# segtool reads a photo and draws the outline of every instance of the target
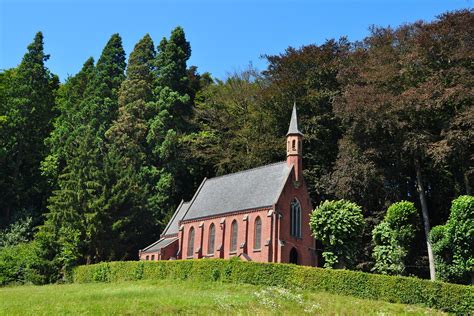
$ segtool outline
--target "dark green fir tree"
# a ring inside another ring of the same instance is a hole
[[[39,31],[30,45],[19,66],[2,74],[1,82],[0,129],[0,223],[8,224],[8,222],[26,213],[33,216],[35,222],[39,221],[43,209],[49,192],[48,186],[40,171],[40,163],[46,155],[44,140],[52,129],[52,121],[55,114],[54,105],[55,92],[59,84],[58,77],[50,73],[44,63],[50,58],[43,50],[43,34]]]

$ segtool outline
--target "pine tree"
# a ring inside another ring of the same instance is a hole
[[[150,198],[150,208],[161,211],[159,217],[162,221],[167,214],[171,213],[180,198],[189,196],[192,189],[189,188],[189,171],[183,158],[182,141],[183,134],[190,129],[189,118],[192,110],[191,101],[189,94],[188,75],[186,67],[186,63],[191,54],[190,44],[186,40],[184,31],[180,26],[173,30],[169,39],[163,38],[158,47],[156,62],[156,86],[155,91],[156,103],[152,111],[152,117],[149,123],[150,129],[147,135],[147,140],[152,149],[152,154],[155,158],[154,167],[149,170],[150,177],[155,178],[152,198]]]
[[[119,111],[118,116],[106,134],[108,145],[107,167],[110,190],[109,202],[111,213],[111,221],[112,233],[116,241],[112,256],[118,259],[132,258],[136,256],[137,247],[153,240],[149,239],[157,237],[151,232],[155,227],[152,209],[148,208],[147,201],[150,195],[149,182],[146,170],[150,168],[150,154],[146,139],[148,130],[149,108],[153,106],[154,64],[155,54],[154,45],[151,38],[148,34],[139,41],[130,55],[127,71],[127,78],[122,84],[119,91]]]
[[[75,110],[73,114],[75,123],[74,131],[75,137],[73,146],[66,148],[68,159],[62,172],[58,177],[58,189],[54,191],[49,200],[47,219],[38,236],[44,248],[53,247],[45,250],[61,270],[66,270],[71,265],[78,262],[94,262],[108,258],[110,246],[114,241],[110,239],[109,218],[108,184],[107,173],[103,165],[106,159],[105,132],[116,117],[118,100],[117,96],[120,85],[124,78],[125,62],[125,56],[120,36],[115,33],[107,43],[87,84],[84,91],[84,97],[79,105],[73,106]]]
[[[78,116],[80,109],[81,101],[86,98],[85,90],[93,77],[95,69],[93,58],[91,56],[84,64],[79,73],[72,77],[68,78],[65,84],[61,85],[58,91],[56,101],[56,105],[59,115],[54,122],[54,127],[50,136],[46,139],[46,143],[49,153],[42,162],[42,172],[47,176],[54,187],[57,183],[57,178],[64,168],[67,161],[71,158],[71,154],[75,147],[79,121]]]
[[[43,51],[43,34],[39,31],[30,45],[19,66],[3,75],[2,92],[2,98],[4,102],[0,108],[1,126],[0,148],[3,153],[0,160],[0,204],[1,216],[7,223],[15,213],[26,212],[34,215],[38,219],[44,206],[49,191],[48,186],[40,172],[40,163],[46,153],[44,140],[51,130],[54,112],[54,96],[59,84],[57,76],[51,74],[44,64],[50,58]]]

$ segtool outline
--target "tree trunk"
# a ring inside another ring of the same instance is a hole
[[[467,196],[468,195],[472,195],[471,192],[471,188],[470,186],[468,173],[466,170],[463,174],[464,183]]]
[[[417,184],[417,188],[419,195],[422,211],[424,230],[426,239],[428,255],[429,262],[430,278],[433,282],[435,279],[435,270],[434,257],[429,236],[431,228],[430,227],[429,216],[425,192],[422,180],[420,161],[417,156],[414,160],[416,172]]]

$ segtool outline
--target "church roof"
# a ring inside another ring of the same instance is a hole
[[[222,176],[204,180],[200,187],[196,192],[184,217],[183,220],[195,219],[237,211],[257,208],[261,207],[272,206],[278,199],[290,173],[291,169],[286,162],[280,162]]]
[[[297,134],[303,136],[303,134],[299,131],[298,126],[297,113],[296,108],[296,104],[294,104],[292,112],[290,124],[287,134],[287,136],[293,134]]]
[[[173,237],[169,238],[163,238],[159,239],[159,240],[143,249],[142,252],[147,253],[158,252],[163,248],[169,245],[178,239],[177,237]]]
[[[179,222],[183,217],[187,210],[189,206],[190,202],[185,202],[182,200],[169,222],[164,230],[161,235],[163,236],[167,235],[178,234],[178,228]]]

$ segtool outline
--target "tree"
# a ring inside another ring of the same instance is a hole
[[[276,132],[273,120],[269,115],[269,111],[262,108],[262,96],[264,85],[264,80],[257,70],[250,68],[240,73],[235,73],[224,81],[219,81],[208,86],[200,92],[199,98],[196,102],[194,120],[199,128],[199,131],[190,137],[192,155],[201,160],[203,165],[208,165],[211,172],[219,175],[242,170],[269,163],[281,155],[281,147],[284,141]]]
[[[0,231],[0,249],[4,247],[14,246],[21,243],[25,243],[31,240],[33,233],[32,229],[33,223],[31,217],[27,217],[23,219],[18,221],[17,221],[9,226],[8,228]]]
[[[44,64],[50,57],[44,53],[43,35],[39,31],[30,45],[19,66],[15,69],[5,72],[1,77],[1,82],[0,127],[0,200],[1,219],[7,224],[15,214],[25,212],[33,216],[36,223],[39,219],[49,192],[48,185],[40,173],[39,166],[46,153],[44,140],[51,130],[52,126],[52,120],[55,114],[54,105],[54,98],[59,82],[57,76],[51,74]]]
[[[375,245],[373,252],[375,263],[373,270],[383,274],[403,275],[405,272],[405,261],[414,240],[416,231],[416,224],[419,222],[418,213],[413,203],[406,201],[402,201],[393,204],[389,207],[383,221],[374,228],[372,234]]]
[[[436,256],[437,276],[442,280],[449,282],[453,282],[467,284],[474,284],[474,196],[461,196],[452,201],[451,212],[448,220],[445,225],[436,226],[432,229],[430,237],[433,244],[433,250]]]
[[[383,178],[382,202],[404,199],[412,199],[415,195],[421,208],[430,276],[433,281],[435,277],[434,258],[428,236],[433,222],[442,221],[445,215],[446,196],[456,195],[456,183],[469,181],[470,168],[466,153],[472,145],[468,138],[469,123],[460,124],[460,117],[468,118],[469,108],[472,101],[470,92],[472,76],[464,75],[469,67],[467,60],[472,59],[472,51],[465,48],[473,45],[468,40],[471,30],[473,14],[466,10],[443,15],[432,23],[419,22],[394,29],[388,28],[373,28],[370,36],[366,38],[361,49],[355,56],[359,60],[345,73],[344,92],[336,105],[336,112],[347,127],[346,134],[379,169]],[[442,157],[452,157],[451,164]],[[464,176],[458,176],[462,167]]]
[[[341,92],[342,87],[340,78],[341,72],[345,69],[353,45],[344,37],[337,40],[331,39],[320,45],[308,45],[297,49],[290,47],[283,53],[278,55],[266,56],[269,66],[263,73],[266,85],[263,93],[262,109],[270,113],[271,121],[267,124],[274,124],[277,128],[273,135],[285,135],[288,127],[288,119],[292,106],[296,102],[300,121],[305,137],[304,141],[303,162],[305,167],[304,175],[310,189],[312,199],[316,202],[333,197],[327,188],[326,183],[320,179],[329,174],[336,159],[338,152],[337,144],[342,135],[342,128],[340,119],[334,114],[334,107],[336,98]],[[277,152],[283,142],[273,142]],[[277,158],[284,158],[283,154]]]
[[[151,242],[154,237],[153,230],[157,228],[157,218],[153,215],[155,210],[147,205],[152,193],[150,189],[151,183],[146,171],[152,167],[150,163],[151,151],[145,139],[149,128],[148,124],[150,108],[154,106],[153,99],[155,50],[151,37],[147,34],[138,42],[130,55],[126,73],[127,77],[122,83],[118,95],[119,107],[118,116],[106,133],[107,143],[107,152],[106,169],[108,173],[110,192],[108,197],[111,216],[111,233],[115,240],[112,257],[120,259],[132,258],[136,256],[137,246]]]
[[[327,268],[344,267],[353,265],[354,252],[356,252],[359,238],[362,233],[365,224],[361,208],[357,204],[344,200],[339,200],[335,201],[324,201],[312,211],[310,218],[310,227],[314,237],[322,242],[324,247],[323,258],[326,260],[324,266]]]
[[[184,31],[180,26],[172,31],[169,39],[163,38],[158,46],[155,67],[155,74],[156,80],[154,94],[156,101],[150,111],[149,128],[146,139],[151,149],[152,165],[147,171],[153,185],[151,189],[153,193],[149,201],[149,207],[160,212],[157,216],[164,228],[164,220],[173,210],[181,198],[190,198],[194,188],[194,181],[189,181],[190,175],[190,169],[184,160],[183,139],[186,133],[190,132],[191,126],[189,119],[192,111],[192,101],[189,94],[188,76],[186,64],[191,54],[190,44],[186,39]]]
[[[48,211],[45,224],[41,228],[36,237],[39,243],[43,256],[54,263],[55,268],[62,272],[62,277],[65,278],[71,265],[80,262],[95,262],[109,258],[111,246],[114,242],[111,238],[110,225],[109,191],[106,164],[106,148],[105,133],[117,115],[118,109],[118,90],[124,78],[125,62],[125,55],[119,34],[114,34],[107,43],[91,75],[87,77],[84,93],[85,98],[77,98],[79,105],[71,106],[74,125],[71,130],[75,137],[72,141],[72,145],[64,148],[64,156],[68,159],[59,174],[57,188],[48,200]],[[67,106],[64,113],[67,117]],[[63,127],[59,124],[57,128]]]
[[[53,129],[51,133],[45,141],[48,149],[48,154],[41,163],[41,169],[43,174],[47,177],[50,182],[52,187],[56,189],[59,174],[64,170],[67,161],[72,158],[72,153],[77,143],[76,140],[80,135],[77,134],[79,130],[81,107],[82,101],[88,97],[86,90],[95,74],[95,69],[94,60],[91,56],[84,64],[79,73],[72,77],[69,77],[63,85],[58,89],[56,97],[56,108],[59,114],[55,119],[53,123]]]

